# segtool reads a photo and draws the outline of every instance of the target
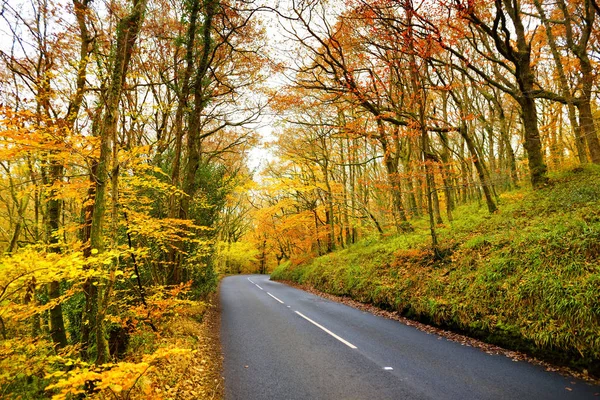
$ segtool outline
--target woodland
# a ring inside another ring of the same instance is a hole
[[[516,348],[575,367],[584,375],[600,373],[600,110],[598,69],[600,8],[595,0],[297,0],[262,3],[258,0],[2,0],[0,23],[0,397],[20,399],[133,398],[219,398],[219,356],[212,321],[219,278],[227,274],[273,272],[272,278],[293,281]]]

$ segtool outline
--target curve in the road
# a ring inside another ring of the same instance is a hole
[[[456,399],[600,399],[600,387],[564,377],[524,362],[515,362],[503,356],[492,355],[418,330],[412,327],[358,310],[270,280],[266,275],[226,277],[221,284],[221,339],[224,353],[225,395],[227,399]]]

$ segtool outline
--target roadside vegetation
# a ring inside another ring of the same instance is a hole
[[[223,397],[223,384],[221,374],[222,360],[218,335],[219,323],[218,296],[212,295],[205,301],[176,300],[172,298],[185,295],[186,287],[174,289],[179,293],[166,293],[150,297],[154,305],[150,313],[143,312],[141,319],[152,318],[153,324],[130,325],[128,330],[112,330],[109,338],[112,361],[97,366],[77,358],[79,347],[70,345],[56,352],[51,343],[43,340],[3,340],[0,358],[0,398],[31,399],[53,398],[58,400],[79,398],[112,399],[218,399]]]
[[[522,350],[569,365],[597,376],[600,370],[600,168],[589,166],[554,175],[550,185],[537,191],[523,189],[506,192],[499,197],[500,210],[490,215],[482,204],[474,203],[458,207],[455,211],[456,221],[437,227],[443,246],[444,258],[439,260],[434,259],[427,235],[412,233],[386,238],[373,236],[342,250],[298,264],[286,262],[273,271],[271,279],[291,281],[312,286],[319,290],[397,311],[408,317],[457,330],[509,348]],[[420,219],[415,225],[427,223]]]

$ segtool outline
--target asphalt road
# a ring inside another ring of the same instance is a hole
[[[226,277],[221,284],[221,339],[224,353],[225,399],[281,399],[370,399],[600,399],[600,387],[569,379],[525,362],[515,362],[504,356],[487,354],[479,350],[426,333],[400,323],[367,313],[270,280],[265,274]]]

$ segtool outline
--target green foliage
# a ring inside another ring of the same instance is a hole
[[[526,190],[510,192],[501,196],[501,211],[489,217],[474,204],[457,208],[453,225],[440,229],[441,242],[447,245],[452,254],[446,262],[432,262],[427,246],[427,238],[413,233],[382,240],[359,243],[345,250],[317,258],[308,263],[299,265],[284,264],[273,272],[272,278],[289,280],[311,285],[323,291],[398,310],[408,316],[461,330],[510,347],[524,349],[597,372],[600,358],[600,218],[600,167],[590,166],[553,177],[553,186],[535,192]]]
[[[212,265],[204,268],[195,268],[191,269],[191,279],[193,283],[192,288],[190,292],[190,297],[193,299],[201,299],[205,298],[208,294],[212,292],[216,289],[218,282],[218,276],[214,269]]]
[[[196,174],[196,186],[198,190],[191,205],[189,218],[195,221],[197,225],[209,227],[214,226],[220,212],[225,204],[227,195],[233,188],[229,187],[228,183],[228,178],[226,174],[226,170],[223,166],[215,164],[201,164]],[[214,236],[208,231],[209,236]]]

